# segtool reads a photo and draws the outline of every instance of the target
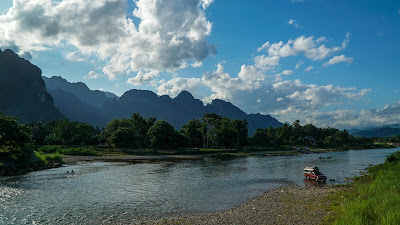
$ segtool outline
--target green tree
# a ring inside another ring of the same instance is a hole
[[[262,147],[266,147],[270,146],[270,138],[268,134],[268,131],[263,129],[257,129],[255,133],[254,133],[252,137],[252,141],[255,146]]]
[[[116,147],[121,148],[135,148],[137,145],[138,138],[136,135],[135,131],[131,128],[123,127],[119,127],[116,131],[112,133],[112,135],[110,139],[111,144]]]
[[[156,150],[165,149],[171,150],[169,149],[176,149],[179,145],[180,136],[178,132],[168,123],[166,121],[160,120],[152,125],[148,131],[148,135],[150,142],[151,149],[152,148]]]
[[[149,146],[148,130],[149,130],[151,126],[153,126],[156,120],[156,118],[148,118],[146,119],[142,117],[139,113],[136,113],[131,116],[131,120],[135,134],[138,138],[137,145],[137,147],[141,148],[145,148]]]
[[[222,118],[222,116],[218,115],[215,113],[205,113],[202,119],[202,128],[203,142],[203,146],[204,148],[208,148],[215,145],[217,140],[217,132],[219,124]]]
[[[230,119],[223,117],[225,118],[220,119],[217,124],[218,126],[215,127],[215,144],[218,146],[223,147],[227,147],[225,148],[236,146],[238,137],[238,133],[236,132]]]
[[[33,153],[32,147],[33,141],[28,127],[24,125],[20,125],[15,117],[7,116],[5,115],[0,112],[0,161],[16,162],[17,163],[25,160],[31,157]]]
[[[114,119],[106,125],[106,126],[102,131],[100,135],[101,140],[103,143],[112,144],[110,138],[112,137],[113,133],[117,131],[120,128],[133,128],[132,120],[123,118],[121,119]]]
[[[236,134],[237,140],[236,138],[236,143],[235,143],[237,147],[241,147],[247,145],[248,135],[248,124],[247,120],[234,120],[233,123],[233,128]]]
[[[202,139],[202,135],[201,128],[202,130],[202,125],[200,121],[196,119],[193,119],[189,121],[188,124],[183,125],[180,131],[180,133],[184,135],[187,138],[189,147],[201,147],[202,145],[203,140]]]

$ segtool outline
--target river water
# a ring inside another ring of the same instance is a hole
[[[0,224],[73,224],[86,223],[90,224],[109,223],[125,223],[138,222],[148,217],[155,218],[166,216],[172,216],[182,213],[189,213],[210,212],[228,209],[271,189],[286,185],[296,184],[304,186],[309,185],[302,175],[302,169],[306,166],[318,166],[323,173],[328,177],[328,184],[330,179],[335,179],[334,183],[345,182],[346,177],[352,177],[358,174],[371,164],[378,164],[383,162],[386,156],[398,149],[376,149],[372,150],[336,152],[321,154],[307,154],[299,156],[257,157],[244,157],[227,159],[211,158],[205,158],[197,160],[167,161],[156,161],[151,163],[133,164],[100,162],[88,163],[35,172],[20,176],[0,177]],[[65,172],[75,170],[75,174]]]

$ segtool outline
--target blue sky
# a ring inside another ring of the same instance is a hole
[[[280,1],[254,0],[250,1],[228,0],[116,0],[34,0],[1,0],[0,5],[0,49],[11,48],[41,68],[44,76],[61,76],[72,82],[84,82],[92,89],[99,89],[113,92],[119,95],[130,89],[149,89],[161,95],[167,94],[173,97],[183,90],[187,90],[206,103],[217,97],[231,102],[246,112],[270,114],[283,122],[299,119],[303,122],[325,127],[351,128],[400,123],[400,55],[400,1],[312,0],[284,0]]]

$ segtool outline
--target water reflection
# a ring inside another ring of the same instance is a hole
[[[326,185],[327,185],[327,184],[326,180],[325,182],[318,181],[318,182],[314,180],[308,179],[304,179],[304,186],[307,187],[322,187]]]

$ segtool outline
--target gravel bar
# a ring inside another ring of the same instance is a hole
[[[322,187],[311,187],[287,186],[269,191],[263,195],[250,200],[238,206],[228,210],[213,213],[209,213],[190,215],[185,215],[153,221],[143,221],[139,224],[208,224],[212,225],[217,224],[303,224],[321,224],[324,219],[329,213],[330,203],[327,197],[330,193],[337,192],[340,188],[331,185],[327,185]]]

